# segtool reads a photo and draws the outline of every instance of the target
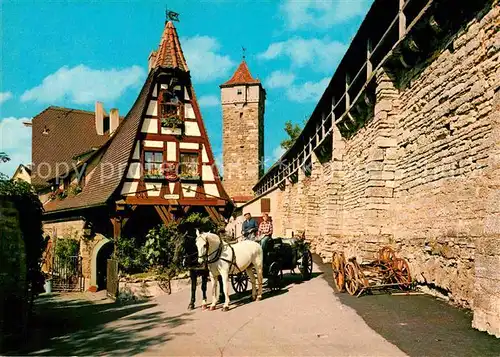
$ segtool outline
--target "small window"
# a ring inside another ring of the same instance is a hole
[[[198,153],[180,153],[180,176],[186,178],[190,178],[199,177],[199,168]]]
[[[237,94],[240,95],[242,94],[242,90],[241,89],[237,89]]]
[[[162,152],[156,152],[146,151],[144,155],[144,177],[162,177],[162,169],[163,156]]]

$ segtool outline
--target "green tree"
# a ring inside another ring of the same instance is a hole
[[[285,121],[285,125],[284,129],[287,134],[289,138],[288,139],[284,139],[280,144],[283,149],[288,150],[293,144],[300,134],[302,130],[302,127],[298,124],[293,124],[290,120],[286,122]]]
[[[4,152],[0,152],[0,162],[4,162],[3,163],[10,161],[10,157]]]

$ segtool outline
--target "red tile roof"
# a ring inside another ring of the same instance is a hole
[[[139,95],[131,109],[118,128],[110,141],[105,153],[93,171],[88,183],[84,186],[82,192],[76,196],[71,196],[61,200],[54,200],[47,203],[44,207],[46,212],[70,209],[83,208],[105,204],[108,200],[115,192],[121,183],[133,152],[135,139],[140,128],[141,119],[147,108],[147,99],[153,87],[152,83],[156,71],[151,71],[141,90]]]
[[[47,186],[47,181],[55,177],[57,169],[62,176],[76,161],[72,160],[74,156],[91,149],[101,147],[109,138],[109,133],[102,135],[98,135],[95,126],[95,112],[50,106],[32,119],[32,184],[38,186]]]
[[[176,29],[172,22],[168,21],[165,26],[156,55],[156,59],[153,68],[159,67],[170,68],[177,68],[186,72],[190,71],[189,70],[181,48]]]
[[[257,84],[261,82],[257,79],[254,79],[250,73],[249,69],[244,59],[240,64],[231,78],[220,86],[220,87],[236,85],[243,84]]]

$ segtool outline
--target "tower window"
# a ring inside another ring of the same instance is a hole
[[[242,90],[241,89],[237,89],[237,94],[240,95],[242,94]]]

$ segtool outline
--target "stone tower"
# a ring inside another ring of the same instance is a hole
[[[264,144],[264,117],[266,93],[259,80],[252,77],[244,59],[231,78],[220,86],[221,90],[222,115],[223,119],[223,152],[224,186],[229,196],[237,202],[249,200],[253,194],[252,188],[263,174]]]

